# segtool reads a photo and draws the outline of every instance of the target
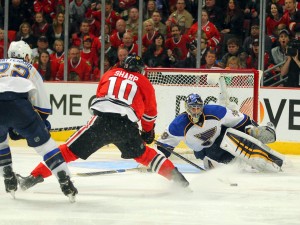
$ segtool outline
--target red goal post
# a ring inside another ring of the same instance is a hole
[[[184,97],[191,93],[199,93],[205,104],[221,104],[223,100],[224,95],[220,96],[220,92],[226,93],[227,105],[230,104],[229,108],[233,105],[238,107],[236,109],[250,116],[253,120],[258,121],[260,120],[259,116],[260,106],[259,99],[260,83],[262,72],[257,70],[241,69],[235,70],[213,69],[210,70],[206,69],[171,68],[170,68],[146,68],[145,71],[147,77],[154,86],[156,91],[158,105],[159,117],[164,113],[168,112],[169,117],[173,114],[173,109],[175,116],[184,110],[183,105]],[[169,122],[174,118],[169,118]]]

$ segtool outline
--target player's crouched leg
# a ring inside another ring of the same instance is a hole
[[[189,186],[189,183],[183,175],[183,174],[179,172],[172,162],[163,155],[159,154],[153,149],[147,146],[146,145],[144,153],[141,156],[134,158],[137,162],[149,167],[152,171],[157,173],[165,177],[170,180],[172,180],[176,183],[182,187],[186,187]]]

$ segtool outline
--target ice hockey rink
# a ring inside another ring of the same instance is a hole
[[[246,225],[250,224],[261,225],[300,225],[300,156],[287,156],[288,162],[284,171],[276,174],[269,174],[245,172],[238,163],[206,172],[201,172],[180,159],[172,158],[173,162],[184,174],[189,181],[193,193],[184,191],[177,188],[170,182],[156,174],[133,172],[128,172],[87,177],[80,177],[75,174],[81,172],[133,168],[138,164],[131,160],[122,160],[118,151],[107,148],[94,154],[88,161],[78,161],[68,164],[73,175],[72,179],[79,192],[75,203],[71,204],[61,191],[56,178],[50,177],[40,184],[26,191],[18,190],[14,199],[4,191],[3,177],[0,183],[0,225],[48,225],[52,224],[91,225],[175,225],[183,224],[188,225],[213,225],[218,224],[227,225]],[[33,167],[40,161],[41,157],[25,145],[12,146],[14,170],[22,175],[28,175]],[[230,186],[234,182],[239,186]]]

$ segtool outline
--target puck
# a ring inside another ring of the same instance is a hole
[[[230,186],[238,186],[238,184],[236,183],[231,183]]]

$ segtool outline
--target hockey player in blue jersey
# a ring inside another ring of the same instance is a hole
[[[220,147],[225,135],[227,129],[232,128],[245,134],[247,138],[253,140],[247,136],[251,136],[256,138],[254,146],[274,142],[276,138],[275,130],[270,126],[259,126],[247,115],[237,111],[218,105],[204,105],[200,96],[194,93],[187,96],[185,103],[185,112],[179,115],[170,123],[168,127],[158,140],[157,148],[168,157],[172,154],[164,148],[167,148],[172,151],[178,145],[180,141],[184,141],[187,146],[193,150],[196,158],[203,160],[205,168],[207,169],[211,168],[215,164],[221,163],[226,164],[232,161],[238,155],[235,153],[236,149],[225,150]],[[261,157],[264,153],[266,146],[263,146],[264,150],[259,150],[259,153],[253,159],[260,155],[260,159],[264,162],[254,162],[254,166],[261,170],[262,164],[265,164],[265,160],[269,160],[270,155],[266,156],[266,158]],[[280,159],[279,166],[275,165],[277,171],[282,164],[282,160]],[[248,150],[251,146],[245,146],[244,150]],[[274,170],[272,165],[270,170]],[[244,155],[240,151],[239,154]],[[248,164],[252,165],[252,161]]]
[[[13,197],[17,188],[17,178],[13,171],[11,151],[8,142],[8,132],[14,140],[24,136],[29,146],[34,148],[43,158],[45,163],[52,171],[56,175],[63,193],[69,197],[70,201],[74,201],[77,191],[70,179],[70,173],[58,147],[54,141],[50,136],[48,129],[51,124],[46,120],[51,111],[51,107],[46,93],[41,75],[37,71],[30,63],[32,51],[27,43],[23,41],[17,42],[12,42],[8,50],[8,59],[1,59],[0,62],[0,175],[3,175],[6,192],[11,193]]]

